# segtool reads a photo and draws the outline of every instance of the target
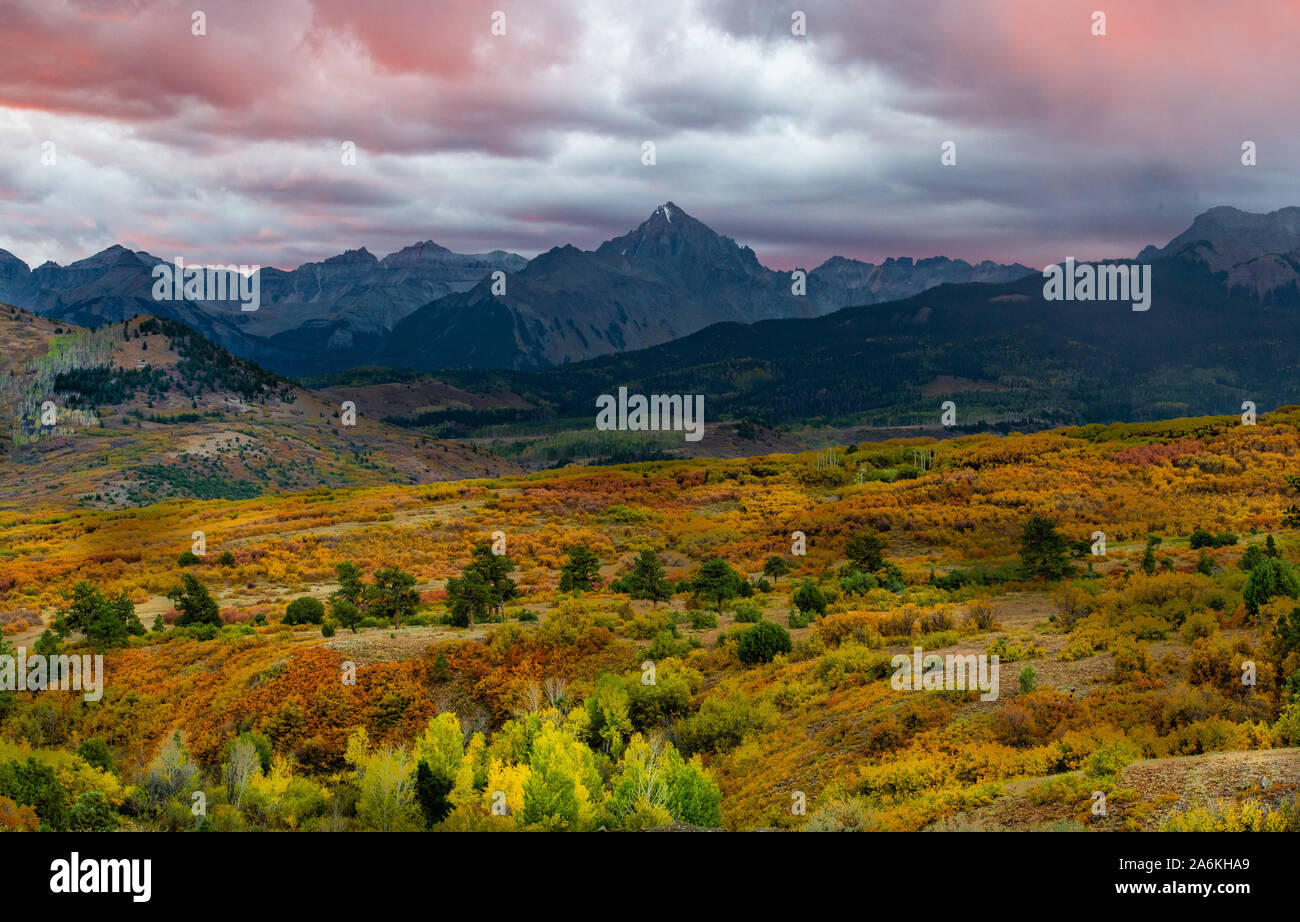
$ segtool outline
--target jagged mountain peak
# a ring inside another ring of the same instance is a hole
[[[87,258],[72,263],[66,268],[73,269],[89,269],[109,267],[124,263],[139,263],[140,259],[135,252],[119,244],[113,244],[107,248]]]
[[[403,248],[384,257],[379,263],[387,267],[399,267],[420,264],[436,259],[444,254],[449,254],[453,252],[431,240],[425,240]]]
[[[838,255],[834,255],[827,259],[813,270],[815,272],[830,271],[844,269],[852,267],[861,267],[874,268],[874,264],[850,257],[846,257]]]
[[[377,265],[380,261],[364,247],[357,249],[345,250],[344,253],[324,259],[323,264],[327,265],[356,264]]]
[[[635,230],[605,242],[596,251],[597,255],[655,260],[662,262],[699,265],[706,262],[750,274],[763,271],[751,248],[739,246],[734,239],[719,234],[669,200],[657,207]]]
[[[1143,249],[1140,258],[1155,258],[1177,254],[1188,246],[1206,242],[1217,254],[1230,254],[1239,262],[1242,258],[1293,252],[1300,248],[1300,207],[1290,206],[1265,213],[1248,212],[1232,206],[1216,206],[1196,216],[1189,228],[1169,241],[1164,247],[1149,246]]]
[[[27,271],[28,267],[27,263],[8,251],[0,248],[0,267],[9,267],[17,270],[20,266],[22,271]]]
[[[1254,213],[1230,206],[1216,206],[1196,216],[1190,227],[1163,247],[1147,246],[1137,256],[1138,261],[1147,262],[1165,258],[1181,258],[1199,262],[1214,273],[1223,273],[1225,287],[1230,291],[1263,300],[1293,300],[1300,289],[1300,272],[1297,268],[1297,258],[1300,254],[1300,207],[1290,206],[1265,213]]]

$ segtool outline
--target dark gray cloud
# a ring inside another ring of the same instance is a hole
[[[208,35],[190,35],[191,7],[170,0],[52,5],[30,0],[0,7],[0,198],[7,208],[0,244],[30,262],[75,260],[115,242],[201,261],[293,265],[364,245],[379,255],[427,238],[463,252],[506,248],[530,255],[566,242],[590,248],[642,221],[657,204],[670,199],[774,266],[815,265],[834,253],[875,261],[893,254],[1030,262],[1129,254],[1180,233],[1197,213],[1219,203],[1263,211],[1294,203],[1299,169],[1291,115],[1300,69],[1292,46],[1300,11],[1289,3],[1226,9],[1212,0],[1121,0],[1106,4],[1107,35],[1091,34],[1092,0],[895,0],[857,4],[815,0],[670,0],[634,6],[587,0],[538,0],[508,11],[506,36],[491,35],[492,6],[470,0],[386,2],[382,15],[348,0],[298,0],[254,6],[222,0],[205,3]],[[1259,166],[1240,165],[1243,140],[1259,144]],[[940,143],[957,144],[957,166],[940,166]],[[790,33],[792,9],[807,13],[807,36]],[[355,167],[340,162],[345,140],[359,148]],[[656,144],[656,165],[641,163],[643,141]],[[40,162],[45,142],[55,144],[57,164]]]

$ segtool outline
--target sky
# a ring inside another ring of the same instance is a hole
[[[515,251],[529,257],[566,242],[587,249],[633,228],[666,200],[754,251],[771,268],[813,267],[834,254],[867,260],[938,255],[1041,266],[1062,260],[1131,256],[1148,243],[1162,245],[1215,204],[1262,212],[1300,203],[1300,141],[1295,128],[1300,82],[1300,0],[1231,4],[1215,0],[788,0],[525,0],[281,0],[277,2],[0,0],[0,246],[31,264],[72,262],[117,243],[167,259],[291,267],[363,246],[379,256],[429,238],[459,252]],[[1242,165],[1242,143],[1256,144],[1257,165]],[[941,144],[955,143],[956,164],[941,164]],[[194,35],[194,7],[203,10],[206,34]],[[805,16],[806,35],[792,34],[795,10]],[[1105,35],[1095,35],[1094,10],[1105,13]],[[654,142],[655,163],[642,162],[645,141]],[[495,12],[504,13],[504,35],[493,35]],[[348,141],[356,146],[355,164],[343,163]]]

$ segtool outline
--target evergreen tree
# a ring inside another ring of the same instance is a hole
[[[711,557],[703,561],[693,582],[693,589],[698,598],[714,603],[719,615],[724,602],[740,594],[743,578],[723,560],[717,557]]]
[[[873,573],[883,567],[884,563],[883,552],[887,545],[884,539],[874,533],[853,536],[847,543],[845,549],[845,554],[849,561],[864,572]]]
[[[180,627],[201,624],[211,624],[219,627],[222,623],[218,605],[203,584],[192,573],[183,573],[181,585],[168,592],[167,597],[172,600],[180,615],[175,623]]]
[[[446,589],[451,608],[452,624],[469,627],[477,620],[486,620],[494,615],[503,614],[506,603],[518,597],[518,586],[508,575],[516,568],[514,562],[503,555],[494,555],[488,542],[481,542],[473,549],[471,561],[459,577],[448,580]]]
[[[814,615],[824,615],[827,607],[827,599],[814,582],[805,579],[794,593],[792,600],[794,605],[805,618]]]
[[[1154,574],[1156,567],[1155,548],[1160,544],[1160,539],[1154,536],[1148,538],[1145,551],[1140,565],[1143,572],[1149,576]]]
[[[1249,573],[1267,558],[1258,545],[1252,544],[1247,547],[1239,559],[1237,565],[1240,570]]]
[[[390,566],[375,572],[372,585],[366,591],[369,612],[372,616],[393,621],[394,627],[400,627],[401,618],[414,615],[419,603],[419,593],[414,589],[415,577],[396,566]]]
[[[765,575],[770,576],[774,582],[779,582],[780,577],[789,573],[791,569],[785,558],[779,555],[771,555],[765,563],[763,571]]]
[[[673,593],[673,585],[665,578],[665,572],[654,551],[646,549],[636,558],[632,572],[628,574],[624,582],[632,599],[650,600],[654,605],[670,600]]]
[[[416,797],[423,815],[426,828],[430,828],[445,819],[453,808],[449,797],[454,785],[454,779],[444,773],[432,769],[424,759],[417,764],[416,781]]]
[[[306,624],[321,624],[324,618],[325,611],[324,606],[319,600],[309,596],[303,596],[290,602],[286,609],[283,623],[287,625]]]
[[[1274,597],[1283,596],[1294,598],[1300,595],[1300,584],[1290,566],[1282,559],[1266,558],[1251,570],[1242,592],[1247,609],[1252,616],[1258,614],[1259,608]]]
[[[561,592],[591,591],[599,580],[600,559],[589,549],[582,544],[569,549],[567,562],[562,566],[559,587]]]
[[[52,630],[62,639],[73,633],[82,633],[88,642],[97,647],[111,647],[124,645],[129,637],[143,635],[145,630],[135,612],[134,605],[124,591],[114,600],[106,599],[101,592],[88,581],[79,581],[66,596],[69,604],[57,612],[52,624]]]
[[[365,586],[363,580],[363,571],[350,561],[343,561],[336,566],[336,571],[339,583],[339,588],[332,596],[348,601],[361,608],[365,597]]]
[[[348,560],[336,565],[336,572],[340,587],[328,596],[331,618],[340,625],[349,628],[354,634],[366,616],[364,602],[366,590],[361,569]]]
[[[1026,576],[1058,580],[1070,575],[1073,569],[1068,560],[1068,541],[1056,531],[1056,523],[1047,517],[1035,515],[1027,523],[1024,529],[1019,552],[1022,560],[1022,566]]]
[[[741,661],[747,665],[754,665],[771,661],[779,653],[789,653],[792,649],[792,642],[788,631],[775,623],[767,621],[761,621],[751,627],[741,636],[737,646],[737,653]]]
[[[452,625],[459,627],[470,627],[477,621],[486,621],[494,609],[491,587],[480,570],[471,565],[464,570],[461,576],[449,579],[446,586]]]

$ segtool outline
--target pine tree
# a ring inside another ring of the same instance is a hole
[[[695,594],[702,599],[715,603],[719,615],[724,602],[739,595],[741,590],[742,577],[721,558],[713,557],[703,561],[693,583]]]
[[[395,627],[400,627],[401,618],[414,615],[419,602],[419,593],[414,590],[415,577],[396,566],[390,566],[375,572],[372,585],[367,589],[366,596],[371,614],[376,617],[386,620],[392,619]]]
[[[1072,568],[1068,561],[1068,541],[1056,531],[1056,524],[1053,520],[1036,514],[1027,522],[1022,535],[1020,550],[1023,568],[1027,576],[1060,579],[1072,573]]]
[[[505,604],[518,596],[518,586],[508,575],[516,568],[514,562],[503,555],[495,555],[486,541],[475,546],[470,564],[465,568],[460,577],[448,580],[446,590],[451,607],[452,623],[458,626],[471,626],[475,620],[486,620],[491,616],[504,613]]]
[[[187,572],[182,575],[182,584],[167,593],[167,597],[172,600],[180,614],[175,624],[182,626],[201,624],[211,624],[219,627],[222,623],[218,605],[206,588],[193,574]]]
[[[848,541],[845,548],[845,555],[857,568],[865,572],[873,573],[881,569],[884,564],[883,552],[886,546],[885,540],[876,534],[855,535]]]
[[[627,576],[625,581],[632,599],[650,600],[654,604],[671,599],[673,588],[671,583],[665,578],[665,572],[654,551],[646,549],[636,558],[632,572]]]
[[[588,547],[580,545],[569,549],[567,562],[561,567],[560,591],[566,592],[591,591],[599,580],[600,560]]]
[[[123,592],[115,599],[109,600],[90,582],[82,581],[77,583],[67,595],[68,605],[58,611],[52,624],[52,632],[62,639],[73,633],[80,633],[94,646],[111,647],[124,645],[129,637],[143,635],[145,631],[127,594]]]
[[[791,569],[787,561],[781,555],[771,555],[764,564],[764,574],[771,577],[774,582],[779,582],[780,577],[789,573]]]

